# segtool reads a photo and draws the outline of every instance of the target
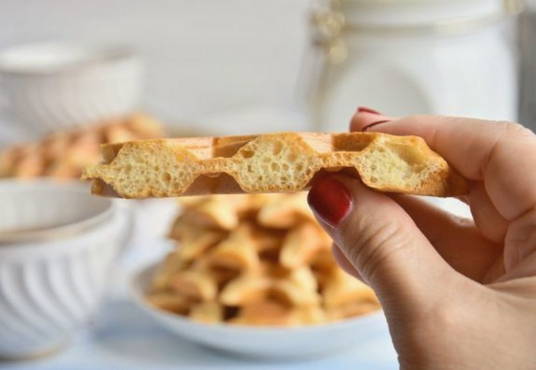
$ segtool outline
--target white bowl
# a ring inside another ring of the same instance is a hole
[[[130,286],[131,296],[140,308],[165,328],[191,341],[216,349],[246,356],[264,358],[298,358],[320,356],[346,349],[365,342],[377,334],[384,334],[387,330],[387,326],[382,312],[375,313],[334,323],[310,326],[285,328],[268,328],[199,323],[155,308],[148,303],[144,297],[151,277],[156,265],[150,265],[133,274]]]
[[[58,43],[45,43],[13,47],[0,52],[0,78],[1,92],[7,100],[4,108],[12,120],[25,126],[29,132],[40,134],[89,123],[125,114],[135,109],[141,95],[142,65],[138,57],[129,49],[116,47],[104,48],[85,47]]]
[[[139,241],[152,240],[160,238],[165,238],[168,233],[173,222],[180,210],[180,206],[175,198],[164,198],[160,199],[144,199],[133,202],[132,200],[122,200],[128,202],[131,206],[133,214],[133,239]]]
[[[129,216],[110,199],[93,197],[89,194],[87,186],[76,183],[57,183],[45,180],[26,182],[9,180],[0,182],[0,297],[0,358],[26,358],[46,353],[58,348],[69,339],[72,334],[88,320],[95,311],[107,285],[114,262],[129,229]]]

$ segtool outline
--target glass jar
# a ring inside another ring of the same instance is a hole
[[[312,12],[312,47],[308,55],[304,76],[307,107],[316,130],[341,131],[347,129],[348,121],[358,105],[368,106],[392,116],[420,113],[458,115],[514,121],[517,117],[517,61],[509,31],[509,16],[518,10],[518,2],[494,0],[340,0],[322,2]]]

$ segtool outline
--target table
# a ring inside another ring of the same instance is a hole
[[[372,337],[366,345],[322,358],[286,361],[272,361],[243,358],[199,346],[178,337],[155,323],[133,304],[128,297],[126,288],[129,275],[141,266],[161,258],[169,248],[169,244],[152,239],[141,239],[134,242],[120,259],[111,291],[99,311],[86,328],[59,352],[53,355],[32,360],[13,362],[0,362],[0,370],[66,370],[123,369],[141,370],[188,369],[339,369],[356,369],[379,370],[398,368],[396,358],[387,329],[380,336]]]

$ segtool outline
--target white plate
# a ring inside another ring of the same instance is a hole
[[[146,302],[144,296],[153,271],[156,265],[150,265],[133,274],[131,279],[130,290],[131,296],[139,307],[161,325],[171,331],[191,341],[216,349],[247,356],[270,358],[314,357],[324,355],[365,343],[372,337],[385,334],[387,327],[383,313],[379,312],[334,323],[312,326],[285,328],[265,328],[199,323],[155,308]]]

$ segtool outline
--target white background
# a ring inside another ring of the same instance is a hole
[[[203,117],[256,105],[288,107],[294,103],[295,86],[307,40],[306,16],[309,2],[305,0],[117,0],[23,0],[0,0],[0,48],[23,43],[45,41],[71,41],[85,43],[116,43],[132,45],[144,56],[147,71],[143,108],[172,121],[196,121]]]

